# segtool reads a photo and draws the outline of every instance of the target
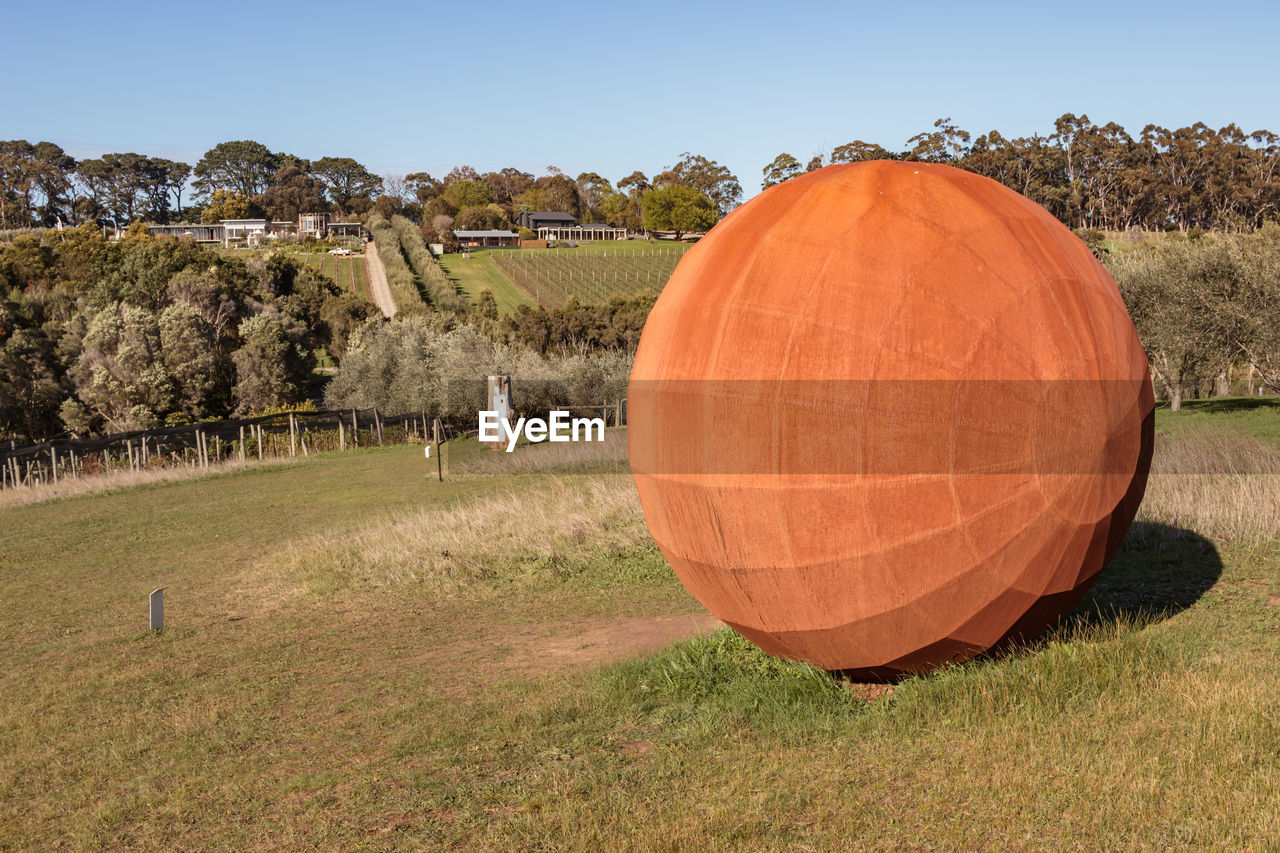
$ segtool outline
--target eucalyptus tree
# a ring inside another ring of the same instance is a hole
[[[721,217],[740,203],[743,192],[737,178],[724,166],[703,156],[685,152],[679,161],[654,177],[652,182],[654,186],[680,185],[692,188],[711,199]]]
[[[785,152],[780,154],[762,169],[763,177],[761,186],[762,190],[783,182],[801,173],[802,169],[800,162],[793,156]]]

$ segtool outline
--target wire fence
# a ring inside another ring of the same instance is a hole
[[[315,453],[399,444],[423,444],[478,432],[474,424],[465,426],[434,417],[425,411],[386,415],[374,408],[291,412],[110,434],[91,438],[51,440],[22,446],[10,441],[0,445],[0,488],[17,488],[59,483],[59,479],[128,470],[136,471],[181,466],[206,468],[221,463],[308,456]],[[626,422],[626,400],[594,406],[566,407],[570,411],[603,418],[606,424],[620,425]]]
[[[432,435],[433,417],[422,411],[385,416],[375,408],[292,412],[119,433],[90,438],[53,440],[27,445],[0,445],[0,487],[9,488],[57,483],[59,479],[116,470],[136,470],[174,466],[207,467],[218,462],[302,456],[324,451],[355,449],[364,446],[425,442]]]

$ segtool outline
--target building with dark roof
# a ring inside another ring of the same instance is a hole
[[[577,219],[569,213],[554,211],[521,211],[517,216],[516,222],[518,226],[535,232],[544,227],[569,227],[577,224]]]
[[[453,233],[458,242],[460,248],[507,247],[518,248],[520,244],[520,239],[517,233],[499,230],[455,230]]]

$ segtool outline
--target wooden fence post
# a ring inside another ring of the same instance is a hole
[[[245,434],[244,425],[242,424],[239,428],[239,462],[244,463],[246,458],[245,449]]]
[[[296,456],[297,446],[297,435],[295,418],[292,412],[289,415],[290,439],[290,456],[292,457]]]
[[[436,452],[438,476],[438,481],[443,481],[442,470],[442,464],[440,444],[441,423],[438,417],[433,422],[432,426],[434,443],[436,448]]]
[[[257,440],[258,461],[262,461],[263,457],[263,439],[261,425],[254,425],[254,429],[256,430]]]
[[[352,410],[352,434],[353,446],[357,448],[359,447],[359,443],[358,422],[357,411],[354,407]]]
[[[379,446],[384,446],[384,439],[382,423],[378,409],[375,405],[374,410],[374,418],[377,437]]]
[[[52,479],[53,484],[56,485],[58,481],[57,458],[56,449],[51,445],[50,450],[51,461]]]
[[[346,451],[346,445],[344,421],[340,415],[337,420],[338,424],[339,438],[339,451]]]

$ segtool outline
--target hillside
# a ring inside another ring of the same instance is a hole
[[[419,447],[376,448],[200,479],[0,510],[0,632],[7,659],[0,687],[0,837],[15,847],[356,847],[599,848],[620,837],[642,848],[834,846],[853,837],[870,847],[1083,848],[1146,846],[1265,848],[1277,835],[1280,623],[1280,466],[1273,405],[1160,412],[1155,469],[1138,524],[1090,597],[1058,632],[1017,653],[885,687],[840,684],[824,674],[765,657],[727,631],[671,645],[715,626],[675,581],[648,539],[622,459],[621,432],[603,450],[541,446],[501,455],[454,443],[446,482],[436,483]],[[164,633],[146,631],[146,593],[170,583]]]

